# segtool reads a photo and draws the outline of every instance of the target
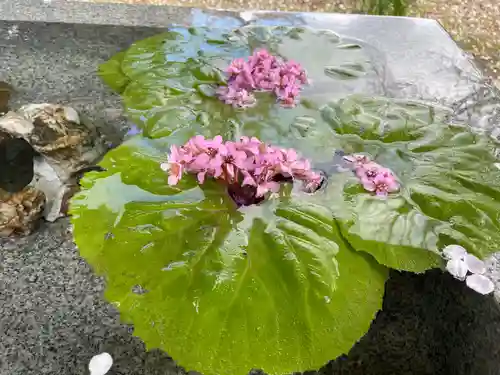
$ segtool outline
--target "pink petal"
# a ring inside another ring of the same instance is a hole
[[[216,166],[212,168],[213,174],[213,176],[217,178],[221,176],[223,171],[222,165],[216,165]]]
[[[229,181],[233,181],[235,177],[235,169],[234,165],[230,164],[225,164],[225,169],[228,176]]]
[[[268,189],[273,192],[279,192],[280,188],[280,184],[276,182],[268,182],[267,185]]]
[[[359,178],[367,178],[366,174],[367,170],[362,166],[358,166],[360,167],[356,167],[355,172],[356,176]]]
[[[221,155],[218,154],[213,157],[213,158],[209,160],[208,164],[208,168],[217,169],[215,168],[220,168],[224,161]]]
[[[388,184],[387,182],[388,191],[391,192],[395,192],[399,190],[399,185],[397,181],[395,180],[389,180]]]
[[[468,269],[471,273],[478,274],[482,274],[486,272],[486,267],[484,262],[475,256],[471,254],[467,254],[465,257],[465,262],[467,265]]]
[[[160,166],[161,169],[166,172],[170,169],[170,164],[167,162],[163,162],[165,163],[161,163]]]
[[[168,178],[168,184],[172,186],[176,185],[179,182],[180,178],[178,175],[170,175]]]
[[[181,161],[182,158],[181,157],[179,148],[175,145],[172,145],[170,149],[170,154],[168,158],[169,163],[173,163]]]
[[[265,195],[269,190],[266,184],[262,185],[257,185],[256,197],[261,197]]]
[[[223,139],[221,135],[216,135],[218,136],[215,136],[212,142],[212,147],[216,148],[221,145],[223,141]],[[215,147],[216,145],[217,147]]]
[[[376,189],[376,184],[372,181],[367,178],[363,178],[361,181],[362,184],[365,190],[372,192],[374,192]]]
[[[491,293],[495,290],[495,286],[493,282],[488,278],[483,275],[472,274],[466,278],[466,285],[470,288],[479,293],[483,295],[486,295]]]
[[[227,144],[222,144],[218,146],[218,155],[222,156],[226,156],[230,154]]]
[[[251,186],[255,186],[257,185],[254,178],[249,174],[246,174],[243,180],[241,185],[243,186],[247,185]]]
[[[192,163],[191,162],[190,168],[191,168],[198,171],[207,169],[209,167],[210,159],[209,155],[203,153],[199,155],[198,155]]]
[[[447,262],[446,267],[447,271],[453,276],[458,279],[463,280],[465,277],[467,273],[467,266],[465,262],[459,259],[452,259]]]
[[[197,177],[199,184],[203,184],[205,180],[206,171],[202,171],[197,174]]]
[[[453,259],[465,259],[465,257],[467,253],[466,249],[459,245],[449,245],[442,249],[444,257],[450,260]]]
[[[381,184],[385,184],[386,182],[386,178],[384,176],[380,175],[376,175],[373,180],[373,182],[377,185]]]

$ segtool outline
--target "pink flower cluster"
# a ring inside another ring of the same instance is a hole
[[[296,101],[301,89],[301,85],[308,82],[305,72],[301,65],[293,61],[289,61],[285,62],[272,55],[265,49],[255,51],[247,60],[241,58],[235,59],[230,65],[226,71],[229,77],[227,86],[220,87],[217,91],[219,98],[227,104],[231,104],[235,107],[249,107],[257,103],[252,91],[272,91],[277,97],[282,106],[291,107],[295,106]]]
[[[352,154],[354,155],[345,156],[344,158],[347,162],[351,163],[356,174],[364,188],[369,192],[373,192],[380,196],[386,196],[390,193],[397,192],[399,189],[399,185],[392,171],[370,160],[369,156],[358,154]]]
[[[308,161],[299,157],[295,150],[279,148],[267,145],[256,138],[242,137],[239,142],[223,141],[221,136],[217,136],[213,139],[205,139],[201,134],[190,139],[184,146],[171,146],[170,154],[167,162],[160,165],[162,169],[169,172],[168,183],[175,186],[182,177],[184,172],[197,174],[197,178],[200,184],[204,182],[207,176],[223,181],[227,185],[229,194],[238,205],[249,205],[261,201],[268,192],[277,192],[280,187],[280,182],[299,180],[304,183],[304,189],[309,192],[317,191],[323,180],[322,174],[312,171]]]

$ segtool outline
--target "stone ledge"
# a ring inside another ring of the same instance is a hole
[[[109,92],[95,75],[97,65],[136,40],[155,34],[168,24],[205,24],[216,27],[233,27],[249,21],[265,24],[302,24],[326,28],[360,39],[372,46],[387,83],[387,96],[420,98],[449,104],[466,103],[457,110],[476,127],[485,123],[476,114],[486,100],[492,108],[498,108],[498,98],[483,82],[480,75],[462,52],[435,22],[414,19],[334,15],[254,13],[208,12],[185,8],[155,7],[144,15],[137,11],[139,6],[31,1],[22,0],[0,2],[0,42],[2,46],[0,80],[11,81],[15,89],[13,104],[16,108],[29,102],[54,102],[72,105],[100,125],[104,133],[114,135],[117,140],[127,124],[121,113],[120,99]],[[184,374],[165,353],[155,352],[146,353],[140,340],[132,336],[130,327],[120,324],[116,310],[101,299],[104,284],[78,256],[65,220],[45,225],[35,235],[19,240],[0,240],[0,291],[0,335],[0,374],[83,374],[91,356],[105,349],[116,358],[115,374]],[[500,375],[499,356],[500,310],[492,297],[480,297],[440,271],[434,271],[420,276],[394,273],[388,284],[384,306],[369,332],[352,350],[348,357],[338,359],[321,370],[321,374],[379,375]]]

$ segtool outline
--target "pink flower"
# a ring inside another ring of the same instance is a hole
[[[237,75],[241,73],[247,66],[248,65],[244,59],[242,58],[238,58],[233,60],[227,69],[226,72],[231,75]]]
[[[364,188],[368,191],[374,192],[380,196],[385,196],[389,193],[398,191],[399,187],[397,183],[393,177],[385,176],[379,173],[375,178],[371,179],[366,178],[361,180]]]
[[[293,61],[284,62],[276,57],[270,54],[266,49],[257,50],[246,60],[239,58],[232,61],[226,71],[228,75],[228,84],[216,90],[220,100],[235,107],[245,108],[254,105],[256,100],[251,91],[257,90],[274,92],[282,106],[290,107],[295,106],[302,85],[307,83],[306,73],[300,65]]]
[[[358,178],[363,179],[363,178],[372,179],[376,177],[381,171],[382,167],[381,166],[377,164],[372,162],[368,162],[368,163],[357,165],[355,169],[355,174],[356,174]]]
[[[174,186],[172,185],[177,185],[177,184],[180,180],[182,178],[183,170],[184,169],[182,164],[178,163],[171,163],[170,166],[169,171],[168,184]],[[165,167],[161,168],[165,170]]]
[[[392,171],[374,162],[367,156],[359,154],[354,154],[352,155],[344,156],[344,160],[351,164],[357,177],[358,177],[365,190],[375,193],[380,196],[386,196],[390,193],[397,192],[399,189],[399,184]]]
[[[248,162],[248,155],[243,151],[238,150],[237,145],[233,142],[226,142],[226,149],[222,156],[222,169],[225,171],[227,179],[232,182],[236,179],[238,170],[245,170],[247,166]]]
[[[203,184],[207,177],[215,178],[225,183],[229,194],[238,205],[254,204],[260,202],[268,192],[279,192],[280,183],[290,182],[295,179],[303,182],[304,189],[309,192],[317,190],[323,180],[322,176],[311,169],[309,161],[300,158],[295,150],[274,147],[266,144],[254,137],[242,137],[239,142],[223,142],[222,137],[218,135],[212,139],[206,139],[200,135],[192,138],[183,146],[172,146],[167,163],[162,163],[160,167],[169,174],[168,183],[173,186],[178,183],[184,172],[196,174],[199,183]]]
[[[245,89],[238,89],[233,86],[223,86],[216,90],[219,96],[219,97],[225,104],[229,104],[234,107],[245,108],[252,107],[256,102],[254,95]]]
[[[304,186],[304,190],[307,192],[312,193],[319,189],[322,184],[324,179],[322,175],[319,173],[315,173],[317,172],[310,171],[304,180],[305,182]]]
[[[183,164],[192,160],[192,156],[187,149],[173,145],[168,159],[168,163],[163,163],[161,166],[162,170],[169,171],[169,176],[168,181],[169,185],[176,185],[182,177],[184,169]]]
[[[244,136],[242,136],[239,143],[234,146],[238,149],[242,150],[248,153],[248,152],[254,155],[258,155],[263,152],[264,152],[266,146],[259,140],[255,137],[251,137],[251,138]]]
[[[241,185],[242,186],[257,186],[257,183],[253,175],[246,171],[242,171],[243,179]]]

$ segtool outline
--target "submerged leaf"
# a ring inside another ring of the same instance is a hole
[[[381,304],[387,270],[363,254],[352,250],[339,233],[328,208],[319,202],[309,202],[306,194],[293,191],[259,205],[237,209],[220,185],[210,182],[200,187],[192,179],[182,180],[179,186],[169,187],[159,164],[164,148],[140,139],[132,140],[110,152],[101,164],[107,172],[87,174],[82,181],[83,191],[74,198],[71,210],[75,239],[81,253],[99,273],[107,276],[106,298],[120,308],[123,319],[134,323],[135,333],[145,341],[149,348],[162,348],[188,369],[195,369],[207,374],[245,374],[253,368],[261,368],[271,374],[282,374],[319,367],[348,350],[365,333]],[[136,293],[138,284],[145,293]]]
[[[267,131],[276,133],[284,126],[288,127],[295,117],[306,114],[331,100],[332,89],[347,92],[354,90],[369,92],[375,85],[367,80],[377,77],[373,67],[368,61],[368,53],[363,49],[338,49],[339,44],[347,41],[330,31],[302,28],[249,26],[230,32],[216,29],[198,28],[194,29],[174,28],[167,32],[136,43],[126,51],[122,65],[123,72],[131,81],[123,95],[125,107],[132,121],[145,129],[146,135],[155,138],[169,135],[173,132],[189,127],[208,137],[220,134],[228,138],[236,137],[246,133],[265,139],[262,134],[252,134],[256,122],[264,123]],[[275,99],[271,93],[259,93],[257,106],[248,110],[235,109],[222,103],[215,94],[214,88],[226,82],[225,70],[233,59],[248,56],[259,48],[266,48],[271,53],[284,59],[297,61],[305,68],[312,84],[301,92],[301,101],[295,109],[278,108],[275,104]],[[345,65],[348,69],[365,71],[355,80],[325,74],[325,67],[335,64]]]
[[[361,45],[353,43],[345,43],[347,44],[342,44],[337,47],[337,48],[342,49],[361,49]]]
[[[122,68],[122,64],[125,54],[126,53],[122,51],[113,56],[110,60],[100,65],[98,73],[102,80],[115,91],[121,94],[129,82],[129,78],[123,73]]]
[[[344,185],[343,199],[336,210],[344,236],[355,249],[369,252],[381,263],[392,268],[421,272],[441,263],[439,250],[450,244],[461,244],[472,253],[482,258],[496,251],[500,242],[500,225],[497,218],[500,211],[500,172],[496,167],[495,146],[487,137],[474,134],[465,127],[447,125],[442,122],[446,114],[422,104],[397,102],[384,99],[370,99],[353,97],[323,108],[323,118],[338,132],[340,147],[347,153],[366,153],[395,173],[401,185],[400,192],[383,199],[364,193],[356,180],[354,182],[334,180],[329,183]]]
[[[500,178],[493,142],[463,127],[446,125],[446,112],[420,103],[355,96],[338,101],[349,92],[376,92],[377,77],[364,49],[328,31],[283,27],[245,27],[229,33],[214,29],[175,29],[135,44],[124,54],[121,69],[130,81],[122,94],[130,118],[153,140],[136,137],[109,153],[101,164],[106,172],[89,174],[82,180],[83,190],[73,200],[72,209],[75,239],[83,256],[108,280],[107,298],[118,306],[124,319],[134,323],[136,333],[151,347],[161,347],[187,368],[200,370],[207,374],[242,374],[255,367],[278,374],[316,368],[345,351],[365,332],[382,299],[386,269],[373,261],[395,269],[419,272],[442,265],[441,249],[450,244],[459,244],[481,258],[497,250],[500,241],[499,204]],[[200,187],[191,175],[172,188],[160,167],[170,144],[181,145],[196,134],[233,140],[243,136],[255,136],[267,143],[296,150],[329,177],[321,190],[309,196],[295,189],[283,189],[261,204],[238,209],[221,186],[211,180]],[[301,102],[293,109],[281,108],[269,93],[257,93],[258,105],[241,111],[224,104],[214,96],[214,88],[225,83],[224,69],[235,57],[246,57],[254,50],[263,47],[285,59],[295,59],[305,67],[313,83],[301,93]],[[395,174],[401,189],[382,199],[364,190],[356,176],[343,164],[342,154],[364,153]],[[343,72],[327,75],[324,67],[345,67]]]
[[[344,78],[348,79],[353,78],[357,78],[364,75],[365,71],[363,66],[359,64],[345,64],[338,66],[329,66],[325,67],[325,74],[334,78]]]

